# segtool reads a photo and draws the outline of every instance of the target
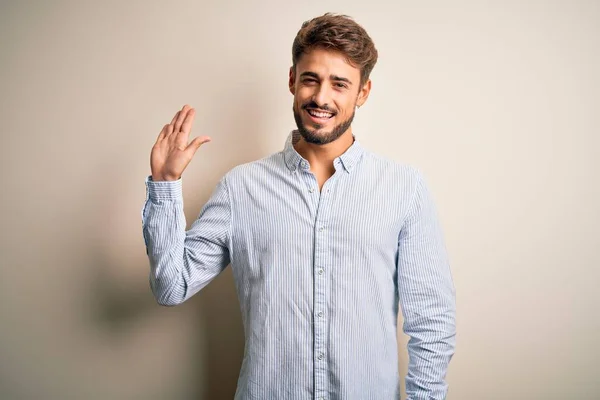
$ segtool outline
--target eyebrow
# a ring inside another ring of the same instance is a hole
[[[349,83],[347,84],[352,85],[352,83],[349,79],[335,75],[330,75],[330,79],[334,81],[339,81]],[[306,71],[301,74],[300,77],[307,76],[309,76],[314,78],[319,79],[319,75],[315,73],[310,71]]]

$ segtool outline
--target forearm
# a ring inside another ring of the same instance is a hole
[[[408,344],[409,361],[406,385],[407,400],[445,400],[448,390],[448,385],[445,379],[449,364],[455,350],[455,340],[456,332],[453,302],[448,302],[443,308],[438,309],[439,313],[416,317],[405,323],[405,332],[410,338]]]
[[[142,225],[145,242],[150,265],[150,287],[158,303],[162,305],[175,305],[185,301],[187,285],[186,281],[185,252],[186,223],[181,190],[181,180],[173,182],[150,182],[147,195],[142,214]]]
[[[147,177],[147,198],[142,211],[143,232],[150,264],[150,286],[158,303],[169,306],[176,305],[188,299],[203,288],[229,264],[230,222],[231,211],[227,186],[224,179],[220,181],[211,197],[190,229],[186,232],[186,221],[183,206],[182,187],[181,180],[173,182],[153,182]]]

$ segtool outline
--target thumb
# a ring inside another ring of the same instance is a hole
[[[187,152],[192,153],[189,155],[193,155],[200,147],[203,144],[211,141],[211,138],[206,136],[200,136],[202,137],[197,137],[187,146],[186,151]]]

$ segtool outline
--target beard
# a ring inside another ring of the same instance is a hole
[[[319,145],[322,145],[330,143],[338,139],[350,127],[355,115],[355,111],[353,111],[352,115],[346,120],[337,125],[329,132],[319,131],[323,128],[321,124],[311,124],[315,127],[312,131],[304,124],[303,124],[301,116],[294,105],[293,110],[294,118],[300,134],[306,142]],[[311,102],[301,106],[304,111],[307,107],[318,108],[329,111],[329,109],[320,107],[314,103]]]

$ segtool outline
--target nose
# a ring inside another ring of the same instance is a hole
[[[319,85],[314,94],[312,100],[320,107],[324,106],[328,106],[328,105],[330,101],[330,92],[328,86],[324,84],[320,84],[322,85]]]

